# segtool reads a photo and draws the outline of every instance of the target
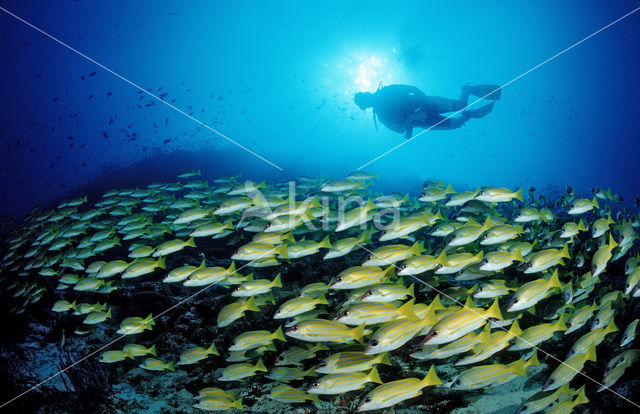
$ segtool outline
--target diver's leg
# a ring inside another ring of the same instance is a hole
[[[418,122],[414,122],[413,126],[424,129],[439,130],[448,130],[455,129],[459,128],[465,124],[469,117],[463,112],[461,116],[455,117],[447,117],[440,115],[430,117],[426,120]]]
[[[467,106],[467,102],[469,94],[464,91],[459,99],[452,99],[436,96],[429,96],[428,98],[432,104],[432,108],[434,108],[434,112],[441,114],[451,112],[455,112],[461,110]]]
[[[501,96],[501,92],[502,88],[498,85],[488,84],[483,84],[479,85],[465,85],[462,90],[466,89],[466,92],[479,98],[490,100],[499,100]]]

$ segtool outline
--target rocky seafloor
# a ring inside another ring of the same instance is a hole
[[[129,360],[116,364],[100,364],[98,350],[119,337],[113,324],[99,325],[93,334],[85,336],[72,335],[82,318],[51,312],[51,304],[59,297],[51,288],[42,300],[21,315],[6,314],[11,297],[3,297],[2,334],[0,341],[0,388],[3,401],[8,401],[24,392],[28,392],[2,408],[3,413],[163,413],[202,412],[192,407],[199,389],[213,385],[227,363],[222,357],[211,357],[195,365],[181,367],[175,372],[150,372],[137,367],[138,362]],[[159,355],[176,360],[182,351],[193,344],[206,344],[214,340],[222,354],[235,336],[245,331],[275,326],[271,316],[280,301],[276,290],[276,306],[269,305],[268,311],[250,314],[223,330],[216,327],[216,312],[229,301],[226,288],[213,286],[158,317],[154,329],[135,336],[136,343],[155,344]],[[440,387],[427,387],[421,396],[381,412],[480,413],[515,413],[522,402],[538,391],[551,370],[558,364],[540,353],[541,366],[529,368],[527,377],[519,377],[509,383],[476,391],[456,391]],[[156,273],[144,277],[134,285],[126,285],[107,295],[77,292],[77,300],[107,301],[113,310],[114,321],[128,316],[154,314],[170,308],[195,292],[180,285],[170,285],[159,282]],[[244,412],[273,413],[353,413],[363,394],[362,390],[335,396],[322,396],[319,404],[310,403],[295,405],[280,403],[267,397],[273,381],[258,375],[241,382],[231,382],[224,388],[243,398]],[[367,252],[355,252],[342,262],[324,261],[316,255],[280,266],[283,285],[291,288],[322,280],[327,281],[348,264],[360,264]],[[411,342],[391,356],[392,366],[379,369],[383,381],[406,377],[423,377],[433,361],[421,362],[408,357],[409,351],[419,338]],[[592,392],[588,406],[576,407],[575,412],[603,413],[607,412],[632,413],[632,407],[610,392]],[[198,245],[210,264],[229,266],[229,259],[214,259],[229,257],[234,248],[234,240],[212,241]],[[634,367],[613,387],[614,391],[632,400],[640,395],[640,376]],[[575,332],[571,340],[559,335],[541,345],[542,349],[560,357],[564,356],[574,341]],[[633,299],[627,306],[616,311],[616,323],[624,327],[640,309],[639,299]],[[619,332],[604,341],[597,351],[605,359],[616,351]],[[169,258],[169,267],[190,263],[196,265],[200,258],[180,253]],[[441,379],[456,372],[452,360],[436,361]],[[583,373],[594,378],[602,378],[602,364],[587,364]],[[268,353],[263,357],[267,366],[273,365],[276,353]],[[606,277],[602,282],[617,285],[624,281]],[[579,375],[571,384],[576,387],[587,381]],[[607,274],[623,274],[615,263]],[[105,349],[119,349],[129,338],[125,339]],[[109,254],[120,258],[125,252],[115,250]],[[290,385],[300,386],[300,380]],[[374,387],[369,383],[364,391]]]

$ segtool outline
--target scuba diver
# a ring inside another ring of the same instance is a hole
[[[447,130],[459,128],[472,118],[481,118],[490,113],[496,100],[500,99],[501,91],[501,86],[487,84],[479,85],[466,85],[461,88],[461,96],[457,99],[451,99],[435,96],[428,96],[414,86],[404,85],[391,85],[383,87],[381,82],[376,93],[360,92],[355,94],[354,101],[362,110],[373,108],[374,122],[378,119],[388,128],[396,132],[404,134],[407,139],[411,138],[414,127],[426,129],[430,128],[442,130]],[[469,110],[463,110],[468,104],[469,95],[494,101],[477,109]],[[459,116],[447,118],[443,113],[462,111]]]

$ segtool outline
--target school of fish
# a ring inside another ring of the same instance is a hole
[[[257,183],[230,176],[202,182],[199,170],[182,173],[177,182],[149,184],[146,188],[110,190],[92,204],[85,198],[67,200],[51,211],[35,210],[5,238],[0,265],[0,279],[12,313],[21,314],[42,300],[50,302],[51,311],[78,322],[74,335],[88,335],[108,325],[124,337],[97,357],[96,363],[121,364],[158,372],[173,371],[214,358],[223,366],[214,384],[200,390],[192,407],[207,411],[243,409],[242,397],[226,390],[226,384],[260,376],[272,384],[268,398],[287,404],[316,404],[355,390],[358,412],[403,405],[432,387],[466,390],[486,389],[526,375],[543,358],[549,369],[540,393],[523,402],[518,413],[567,413],[589,401],[588,395],[610,389],[640,357],[640,349],[633,349],[638,321],[634,314],[624,327],[615,319],[634,298],[640,297],[640,255],[634,255],[640,218],[629,213],[609,191],[593,190],[593,197],[583,199],[571,188],[552,202],[531,188],[527,194],[502,187],[484,187],[471,191],[457,191],[441,182],[427,182],[419,196],[375,194],[370,187],[377,176],[360,171],[338,180],[302,176],[295,181],[295,195],[289,182]],[[109,304],[109,296],[142,280],[166,284],[183,298],[218,288],[226,298],[216,310],[218,335],[207,343],[185,344],[179,356],[161,354],[162,344],[153,342],[154,315],[132,315]],[[309,284],[292,277],[286,270],[298,261],[339,266],[336,273],[317,275]],[[571,389],[571,383],[590,363],[606,366],[602,378],[581,378],[582,387]],[[206,257],[201,246],[229,245],[230,257]],[[410,363],[419,376],[403,377],[393,365]],[[555,355],[552,344],[559,341],[573,344],[568,355]],[[240,325],[253,327],[226,340],[222,333]],[[438,365],[452,363],[457,373],[444,377]],[[266,315],[270,323],[257,322],[256,315]],[[616,264],[625,274],[608,272]]]

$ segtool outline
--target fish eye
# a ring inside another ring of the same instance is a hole
[[[344,279],[341,277],[337,277],[335,281],[338,282],[340,282]]]
[[[461,384],[461,380],[459,379],[457,379],[454,383],[454,385],[459,385]]]
[[[321,368],[326,366],[326,362],[322,362],[318,364],[318,368],[319,367]]]
[[[289,329],[291,329],[291,331],[295,331],[293,332],[297,331],[298,327],[299,326],[295,325]]]
[[[530,268],[534,265],[532,264],[534,263],[531,262],[527,263],[526,267],[529,268]]]
[[[364,400],[365,403],[370,403],[372,401],[370,397],[366,397]]]
[[[278,355],[278,360],[281,361],[285,360],[284,359],[284,358],[281,354],[279,357]]]
[[[598,318],[596,318],[594,322],[597,326],[600,322]]]
[[[437,264],[439,265],[436,265],[435,269],[438,270],[442,268],[443,266],[441,264]]]
[[[319,387],[319,383],[315,382],[317,383],[313,383],[312,387]]]
[[[624,341],[628,338],[627,335],[624,335],[622,339],[622,341]]]
[[[439,331],[432,331],[432,332],[430,336],[432,337],[437,336],[438,332]]]
[[[517,303],[519,300],[519,298],[518,297],[514,297],[513,299],[513,303]]]
[[[549,384],[552,384],[556,381],[552,378],[548,380]]]
[[[405,264],[406,265],[402,265],[401,269],[404,270],[408,268],[409,267]]]
[[[485,192],[484,191],[480,191],[478,195],[483,196],[481,195],[485,195]]]
[[[375,340],[375,339],[371,341],[370,344],[370,345],[374,347],[378,345],[379,344],[378,340]]]

